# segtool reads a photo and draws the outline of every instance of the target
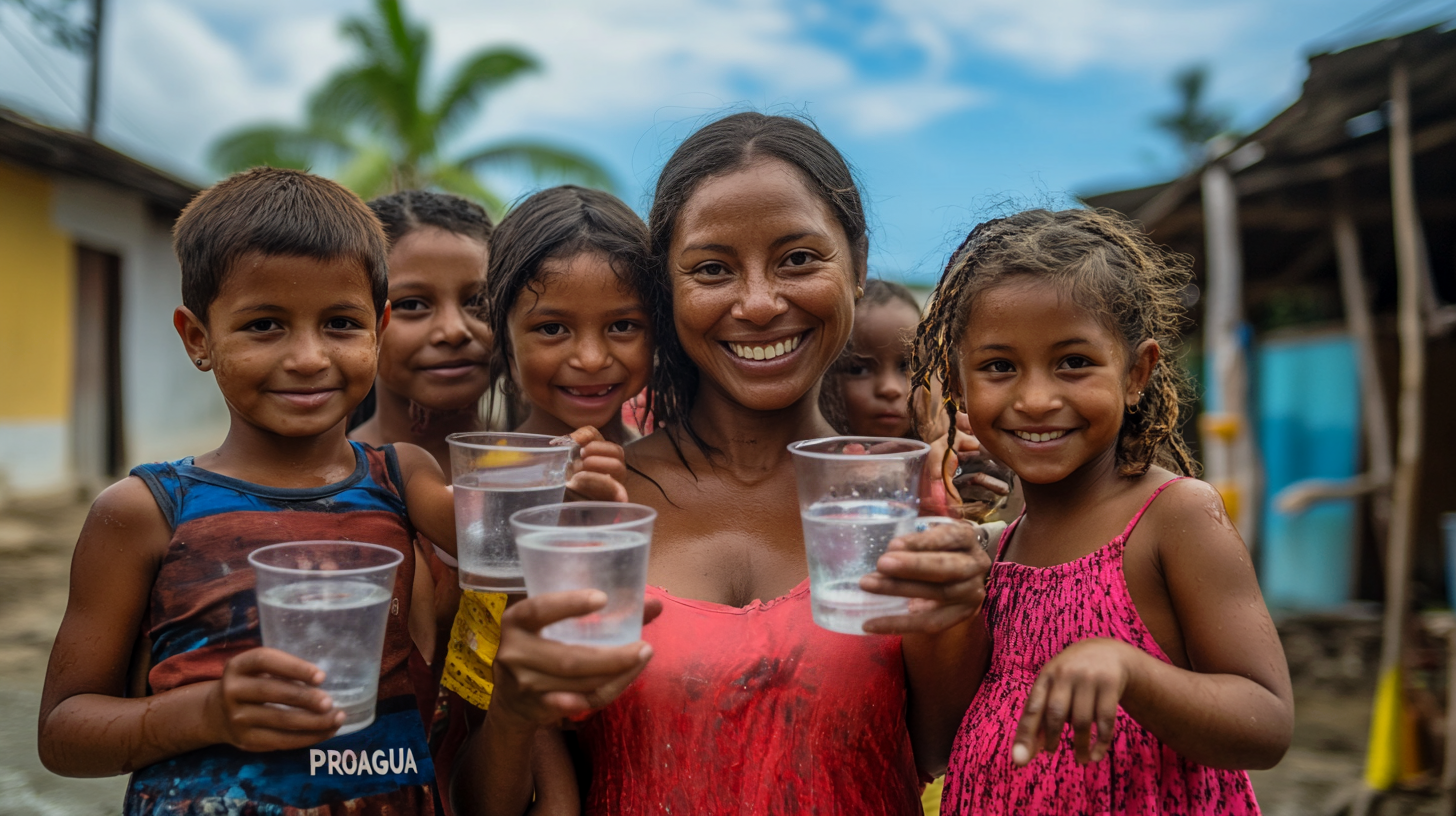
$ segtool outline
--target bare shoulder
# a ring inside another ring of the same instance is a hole
[[[1228,514],[1221,494],[1209,483],[1189,477],[1170,484],[1150,508],[1145,520],[1156,536],[1158,557],[1167,572],[1215,570],[1253,575],[1253,568],[1248,549]],[[1214,573],[1202,573],[1208,578]]]
[[[439,465],[431,453],[422,448],[411,443],[395,443],[394,448],[403,480],[408,483],[415,474],[434,474],[444,477]]]
[[[658,479],[682,468],[682,461],[679,450],[665,431],[658,430],[624,446],[624,452],[629,471],[628,479],[637,479],[645,477]]]
[[[164,554],[172,533],[171,527],[151,491],[141,477],[129,476],[103,490],[93,503],[81,533],[75,557],[79,561],[98,545],[103,549],[103,554],[109,558],[119,554],[129,554],[160,558]]]

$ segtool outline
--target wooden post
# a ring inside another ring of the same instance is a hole
[[[1385,790],[1406,771],[1399,763],[1404,689],[1401,666],[1410,601],[1409,584],[1421,458],[1425,339],[1422,323],[1422,250],[1420,246],[1413,175],[1410,123],[1409,77],[1406,66],[1397,58],[1391,73],[1390,128],[1390,169],[1398,286],[1397,313],[1400,350],[1397,452],[1393,483],[1392,508],[1386,560],[1386,587],[1379,684],[1372,717],[1370,748],[1367,758],[1366,778],[1371,787]]]
[[[87,137],[94,139],[98,120],[101,71],[101,51],[104,16],[104,0],[93,0],[92,34],[89,46],[89,55],[90,61],[88,79],[86,105],[86,117],[84,123],[84,132]]]
[[[1367,458],[1366,473],[1371,494],[1372,519],[1381,545],[1379,549],[1383,557],[1390,518],[1390,483],[1392,475],[1392,447],[1384,387],[1376,355],[1375,333],[1363,272],[1363,263],[1359,235],[1351,210],[1352,203],[1348,185],[1344,183],[1337,193],[1335,214],[1332,223],[1338,273],[1346,319],[1356,351]]]
[[[1240,337],[1242,321],[1242,263],[1236,193],[1229,170],[1220,162],[1211,162],[1201,175],[1206,237],[1205,320],[1204,324],[1205,352],[1209,359],[1211,403],[1200,422],[1204,444],[1205,476],[1222,494],[1229,514],[1247,542],[1254,538],[1257,510],[1253,476],[1253,455],[1247,411],[1247,365]]]
[[[1422,324],[1422,249],[1419,245],[1410,135],[1408,73],[1404,63],[1397,63],[1392,73],[1391,124],[1391,173],[1398,284],[1398,329],[1400,344],[1400,387],[1398,409],[1399,423],[1387,576],[1386,607],[1382,667],[1399,665],[1405,617],[1409,600],[1409,576],[1418,490],[1423,424],[1422,407],[1425,361],[1425,337]]]

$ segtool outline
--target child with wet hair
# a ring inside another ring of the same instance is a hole
[[[1271,768],[1290,745],[1293,710],[1287,667],[1247,552],[1215,489],[1191,477],[1197,469],[1178,431],[1188,392],[1173,355],[1181,313],[1179,295],[1189,279],[1187,260],[1155,247],[1134,225],[1109,212],[1032,210],[977,226],[950,259],[915,341],[914,382],[940,378],[988,451],[1016,473],[1024,492],[1025,512],[1001,537],[987,584],[983,612],[990,643],[976,694],[956,734],[944,787],[943,813],[1116,813],[1243,814],[1259,812],[1245,768]]]
[[[193,199],[174,229],[184,297],[173,323],[195,368],[214,377],[232,417],[227,437],[217,449],[173,462],[141,465],[98,497],[76,546],[67,611],[52,652],[42,704],[39,748],[47,768],[68,776],[131,774],[124,814],[200,812],[433,813],[435,780],[408,665],[416,530],[451,552],[455,546],[453,500],[441,468],[426,451],[409,444],[374,447],[346,439],[345,421],[375,381],[379,338],[389,324],[386,242],[378,221],[361,200],[334,182],[298,171],[260,168],[232,176]],[[373,722],[361,730],[337,736],[346,713],[322,687],[326,668],[261,644],[251,552],[265,545],[308,540],[363,540],[401,553],[385,633]],[[141,696],[125,696],[127,668],[137,643],[147,682]]]
[[[541,191],[520,202],[494,231],[485,298],[485,320],[495,340],[490,357],[491,378],[500,385],[500,393],[524,407],[525,417],[514,431],[556,436],[584,427],[597,428],[605,439],[623,444],[637,436],[623,421],[622,405],[642,391],[651,373],[654,352],[650,322],[642,298],[647,226],[621,201],[608,193],[566,184]],[[442,684],[454,697],[480,710],[469,712],[473,725],[489,706],[493,690],[493,664],[505,602],[490,594],[465,591],[451,634]],[[558,812],[565,800],[576,806],[576,778],[560,735],[542,732],[534,743],[533,772],[536,796],[533,812]],[[454,727],[441,752],[452,757],[465,735]]]
[[[599,428],[606,438],[624,444],[641,435],[622,421],[622,406],[642,392],[653,370],[653,334],[644,300],[647,227],[638,215],[611,194],[570,185],[547,189],[525,199],[502,222],[498,230],[489,273],[487,320],[497,340],[492,357],[492,372],[507,394],[524,402],[528,414],[516,431],[555,435],[586,425]]]

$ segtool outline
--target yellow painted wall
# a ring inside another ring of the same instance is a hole
[[[64,419],[70,414],[73,361],[72,332],[74,251],[69,237],[51,224],[51,184],[46,176],[0,161],[0,419]]]

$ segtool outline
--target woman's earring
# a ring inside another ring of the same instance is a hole
[[[194,359],[194,364],[200,369],[203,367],[204,361],[201,357]]]
[[[854,299],[858,300],[862,298],[864,294],[864,288],[861,286],[856,286],[855,292]]]
[[[1141,400],[1143,396],[1144,391],[1139,391],[1137,395],[1137,401],[1127,407],[1127,409],[1129,414],[1134,414],[1138,413]]]

